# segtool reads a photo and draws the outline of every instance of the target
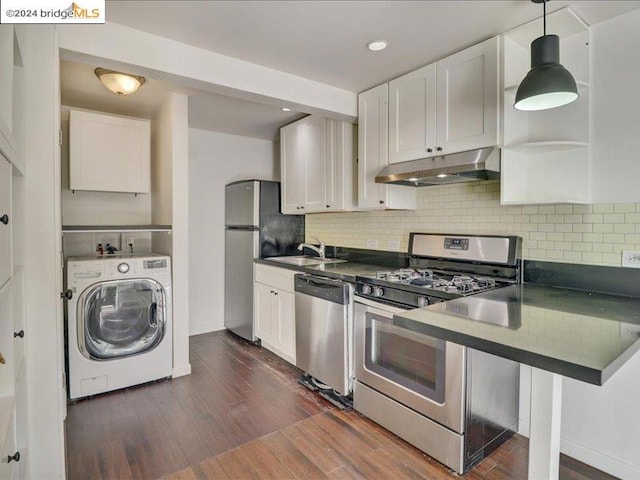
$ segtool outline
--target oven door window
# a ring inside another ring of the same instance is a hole
[[[365,364],[366,368],[390,381],[438,403],[444,403],[445,383],[445,357],[446,345],[445,341],[421,334],[393,325],[391,319],[368,312],[366,316],[365,351]]]

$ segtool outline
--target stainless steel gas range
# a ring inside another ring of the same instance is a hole
[[[520,238],[511,236],[484,236],[411,233],[409,245],[410,267],[394,271],[381,271],[371,276],[356,277],[354,313],[354,365],[356,381],[354,388],[354,408],[459,473],[464,473],[517,430],[518,414],[519,364],[510,361],[399,327],[393,323],[393,315],[408,309],[417,308],[518,283],[520,279]],[[509,316],[495,311],[496,324]]]

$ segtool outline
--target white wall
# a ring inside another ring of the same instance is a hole
[[[152,234],[152,248],[155,252],[169,254],[172,258],[173,312],[173,377],[188,375],[191,371],[189,359],[189,256],[189,164],[188,129],[188,96],[181,94],[172,93],[168,96],[155,119],[155,126],[152,130],[152,151],[153,165],[152,172],[152,223],[172,225],[172,234],[156,233]]]
[[[190,296],[190,335],[224,329],[224,186],[228,183],[239,180],[252,179],[279,180],[279,146],[269,141],[214,132],[189,129],[189,201],[190,205],[189,232],[190,265],[189,274]]]

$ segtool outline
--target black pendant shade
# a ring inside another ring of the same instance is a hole
[[[531,69],[519,86],[516,94],[514,108],[519,110],[532,111],[549,109],[565,105],[574,101],[578,98],[577,85],[570,72],[559,63],[559,37],[555,35],[549,35],[545,34],[531,42]]]

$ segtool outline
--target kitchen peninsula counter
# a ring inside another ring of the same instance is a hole
[[[640,298],[629,297],[536,285],[524,283],[397,314],[394,318],[394,324],[416,331],[588,383],[602,385],[640,349]]]
[[[526,364],[531,366],[530,421],[528,479],[543,478],[554,480],[559,479],[559,467],[562,397],[562,376],[601,386],[640,349],[640,298],[524,283],[397,314],[394,318],[394,324],[422,333]]]

